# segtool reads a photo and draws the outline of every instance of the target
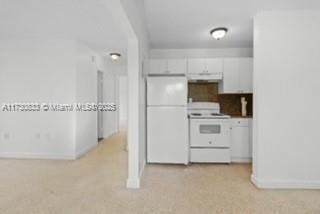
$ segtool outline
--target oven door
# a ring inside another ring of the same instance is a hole
[[[231,132],[231,124],[229,119],[190,119],[190,141],[191,147],[196,148],[208,147],[217,148],[230,148]]]

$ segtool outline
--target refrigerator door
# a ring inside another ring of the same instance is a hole
[[[147,102],[148,106],[187,106],[187,78],[185,77],[171,76],[173,77],[163,76],[159,76],[155,77],[148,77],[147,84]]]
[[[188,126],[187,111],[186,107],[148,107],[147,114],[148,112],[147,119],[148,124],[147,131],[147,159],[148,163],[164,163],[183,164],[187,164],[189,155],[188,148]]]

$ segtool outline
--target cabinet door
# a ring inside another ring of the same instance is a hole
[[[239,93],[239,74],[238,70],[239,66],[239,62],[238,58],[227,58],[223,60],[223,79],[222,88],[220,91],[220,93]]]
[[[206,59],[206,71],[209,73],[222,73],[223,71],[223,59],[217,58],[210,58]]]
[[[231,138],[231,155],[233,159],[239,160],[243,159],[247,159],[251,158],[251,150],[249,142],[250,142],[249,135],[249,127],[241,126],[234,126],[232,127]]]
[[[253,125],[251,124],[253,124],[253,120],[251,119],[248,120],[249,136],[249,157],[252,158],[253,156],[253,137],[252,133],[253,129]]]
[[[149,74],[163,74],[167,73],[167,60],[163,59],[151,59],[150,62],[150,67]]]
[[[196,74],[203,73],[206,71],[205,66],[205,59],[188,59],[188,73],[192,74]]]
[[[167,63],[168,63],[168,70],[169,74],[185,74],[187,69],[187,60],[185,59],[169,59]]]
[[[239,89],[241,93],[252,93],[253,91],[253,86],[252,88],[253,82],[253,77],[252,79],[253,73],[253,59],[251,58],[240,58],[239,61]]]

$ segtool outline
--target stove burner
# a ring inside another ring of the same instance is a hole
[[[193,113],[190,115],[195,116],[201,116],[203,114],[199,113]]]

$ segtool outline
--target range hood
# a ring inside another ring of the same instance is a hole
[[[189,82],[218,82],[222,80],[223,78],[223,73],[221,72],[217,73],[208,73],[192,74],[188,74],[187,77]]]

